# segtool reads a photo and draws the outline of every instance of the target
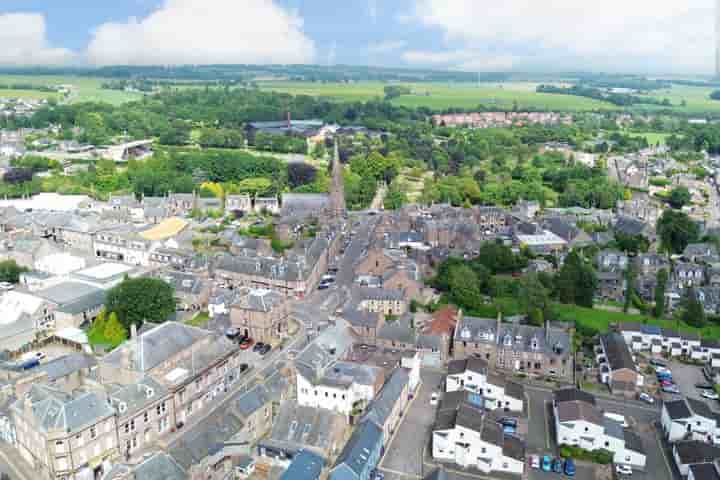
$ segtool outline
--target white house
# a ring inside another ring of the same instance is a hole
[[[720,342],[713,340],[706,339],[702,339],[699,346],[693,347],[690,355],[693,360],[704,362],[710,362],[714,355],[720,355]]]
[[[481,359],[473,357],[472,358],[451,361],[448,365],[448,375],[446,379],[446,392],[451,392],[463,390],[483,396],[485,407],[489,409],[502,409],[506,411],[512,411],[519,412],[523,411],[524,399],[524,388],[521,384],[507,380],[504,376],[488,372],[488,363]]]
[[[695,399],[685,398],[677,400],[664,402],[661,413],[661,423],[664,435],[668,441],[672,443],[687,439],[702,441],[708,443],[720,443],[720,432],[717,421],[718,415],[711,411],[709,407],[703,402]]]
[[[464,468],[473,467],[485,473],[498,472],[522,475],[525,461],[525,445],[517,436],[503,434],[503,428],[496,420],[472,404],[462,401],[454,408],[441,409],[433,429],[432,445],[434,458],[441,461],[452,462]]]
[[[660,328],[656,326],[630,322],[627,322],[620,325],[619,330],[631,351],[636,352],[650,352],[656,354],[667,352],[672,356],[689,355],[694,348],[702,346],[700,339],[695,333],[679,333],[672,329]]]
[[[572,388],[555,390],[553,406],[555,421],[556,440],[559,445],[567,445],[579,447],[589,451],[600,450],[606,450],[613,453],[614,463],[630,465],[635,468],[644,469],[646,462],[646,455],[640,437],[611,418],[607,417],[596,405],[595,398],[588,393]]]

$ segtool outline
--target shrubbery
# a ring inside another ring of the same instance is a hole
[[[586,461],[598,464],[609,464],[613,462],[613,453],[607,450],[602,449],[591,451],[578,447],[564,445],[560,447],[560,456],[564,458],[573,458],[573,459]]]

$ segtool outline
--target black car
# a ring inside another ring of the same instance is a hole
[[[499,423],[503,425],[504,426],[509,426],[517,428],[517,423],[518,425],[517,419],[509,417],[504,417],[499,420]]]
[[[248,371],[249,366],[247,363],[243,363],[239,365],[239,370],[241,373],[246,371],[247,369]]]
[[[265,343],[261,342],[257,342],[253,347],[253,352],[259,352],[265,345]]]
[[[267,344],[262,344],[262,345],[259,350],[258,348],[258,352],[260,355],[264,355],[271,351],[271,345]]]

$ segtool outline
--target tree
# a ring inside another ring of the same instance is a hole
[[[654,310],[655,317],[662,318],[664,314],[665,310],[665,292],[668,279],[668,271],[665,269],[660,269],[657,273],[654,294],[655,305]]]
[[[451,299],[460,307],[471,311],[479,307],[482,303],[481,291],[477,276],[473,270],[467,265],[462,265],[451,270],[448,279],[448,285]]]
[[[541,281],[536,273],[530,273],[522,280],[520,288],[520,302],[531,324],[539,326],[543,325],[546,317],[546,313],[550,305],[550,300],[549,293]]]
[[[687,324],[701,329],[706,323],[706,317],[704,308],[697,295],[693,287],[689,287],[684,302],[684,307],[682,313],[681,319]]]
[[[288,164],[287,168],[288,170],[288,183],[291,189],[294,189],[303,185],[310,184],[315,181],[317,174],[317,169],[312,165],[302,162],[293,162]]]
[[[28,270],[26,267],[20,266],[17,264],[15,260],[7,260],[5,261],[0,261],[0,282],[6,282],[16,284],[18,283],[20,278],[20,274]]]
[[[127,339],[127,332],[120,322],[116,313],[112,312],[105,322],[103,329],[103,335],[106,341],[113,347],[115,347]]]
[[[556,285],[559,299],[562,303],[573,304],[590,308],[593,306],[593,301],[597,287],[597,278],[591,265],[580,257],[576,251],[572,251],[566,258],[564,263],[557,277]]]
[[[121,324],[128,331],[133,323],[139,328],[146,321],[157,323],[161,323],[166,321],[170,315],[174,313],[176,305],[173,288],[163,280],[151,278],[126,278],[123,282],[108,291],[106,302],[107,310],[116,313]]]
[[[699,226],[688,217],[684,212],[669,209],[664,211],[657,223],[656,229],[661,241],[662,248],[667,252],[679,254],[683,252],[687,245],[698,241],[700,234]]]
[[[636,273],[632,262],[628,262],[628,265],[625,272],[625,279],[626,287],[624,297],[623,313],[627,313],[628,312],[633,300],[633,296],[635,295],[635,283]]]
[[[676,209],[680,209],[684,206],[690,203],[691,199],[691,195],[687,187],[683,186],[678,186],[671,191],[668,197],[668,202],[672,207]]]

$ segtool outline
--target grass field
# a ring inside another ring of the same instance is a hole
[[[62,85],[73,85],[76,89],[76,93],[72,95],[70,99],[71,103],[90,101],[100,101],[116,105],[141,98],[141,94],[102,89],[101,85],[105,80],[101,78],[69,76],[51,76],[37,75],[29,76],[7,75],[0,75],[0,84],[29,84],[41,86]],[[9,96],[24,98],[49,98],[58,94],[37,91],[11,90],[0,90],[0,97],[5,93]]]
[[[60,96],[54,92],[45,92],[34,90],[0,89],[0,98],[21,98],[30,100],[41,99],[57,98]]]
[[[545,109],[563,111],[617,110],[621,108],[609,103],[592,99],[574,96],[536,93],[537,83],[527,82],[508,82],[475,84],[427,83],[402,84],[412,87],[414,94],[402,96],[393,100],[393,104],[410,107],[427,107],[435,109],[458,108],[473,108],[480,104],[506,109],[512,108],[516,101],[519,109]],[[378,82],[359,82],[351,84],[278,81],[260,82],[260,88],[294,94],[301,94],[348,101],[363,101],[383,97],[383,87],[389,84]],[[674,85],[672,88],[653,92],[650,96],[661,100],[667,98],[674,106],[673,111],[687,114],[720,113],[720,101],[712,101],[709,96],[713,88]],[[652,110],[661,108],[649,105],[638,105],[635,110]],[[686,106],[681,107],[683,100]]]
[[[665,145],[667,139],[672,134],[665,133],[645,132],[641,133],[637,132],[626,132],[629,136],[634,137],[645,137],[649,145],[653,146],[656,145]]]
[[[411,107],[427,107],[435,109],[445,109],[453,107],[473,108],[481,104],[506,109],[512,108],[516,102],[519,109],[544,109],[568,111],[580,111],[610,109],[615,107],[606,102],[585,98],[561,95],[543,94],[535,92],[537,84],[525,82],[507,82],[509,83],[475,84],[428,83],[404,84],[412,88],[413,95],[405,95],[393,100],[395,105]],[[387,84],[379,82],[358,82],[354,84],[298,82],[261,82],[260,87],[264,89],[296,94],[316,96],[348,101],[363,101],[383,97],[383,89]]]

